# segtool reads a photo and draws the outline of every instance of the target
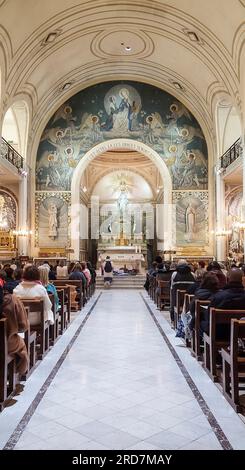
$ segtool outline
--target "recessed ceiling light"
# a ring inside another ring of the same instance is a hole
[[[200,42],[200,40],[197,34],[193,31],[188,31],[187,34],[190,40],[194,42]]]
[[[184,90],[184,87],[178,82],[174,82],[176,81],[172,82],[172,83],[176,89],[183,90]]]
[[[51,32],[51,34],[50,32],[44,40],[45,43],[52,43],[56,38],[58,34],[57,32]]]
[[[64,84],[64,85],[60,88],[64,91],[71,87],[71,82],[68,82]]]
[[[128,52],[132,50],[132,47],[130,46],[126,46],[125,48],[125,52],[126,51]]]

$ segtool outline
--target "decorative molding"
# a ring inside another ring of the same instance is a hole
[[[138,28],[122,25],[122,28],[109,28],[97,34],[92,41],[90,48],[92,53],[97,57],[104,59],[115,57],[120,57],[120,61],[131,57],[144,58],[152,55],[155,48],[153,41],[148,34]],[[128,45],[132,45],[132,50],[127,52],[124,48]],[[120,40],[118,36],[118,35],[120,35]]]

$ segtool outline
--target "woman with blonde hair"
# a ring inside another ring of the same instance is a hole
[[[40,281],[45,288],[48,294],[53,294],[55,299],[56,307],[57,309],[59,306],[59,299],[58,294],[56,288],[53,284],[49,282],[49,271],[46,267],[42,266],[39,266],[38,271],[39,269],[40,277]]]

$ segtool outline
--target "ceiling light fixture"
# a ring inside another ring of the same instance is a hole
[[[179,82],[173,81],[172,83],[176,89],[180,90],[184,90],[184,88]]]
[[[190,40],[194,42],[200,42],[200,40],[197,34],[193,31],[187,31],[187,34]]]
[[[71,86],[71,82],[67,82],[61,87],[62,91],[64,91],[70,88]]]
[[[57,32],[51,32],[51,34],[50,32],[44,40],[44,43],[52,43],[56,38],[58,34]]]
[[[54,42],[61,33],[62,31],[61,29],[57,29],[57,30],[52,31],[49,33],[47,35],[43,40],[42,43],[42,45],[46,45]]]
[[[132,47],[130,46],[126,46],[125,49],[126,52],[130,52],[132,49]]]

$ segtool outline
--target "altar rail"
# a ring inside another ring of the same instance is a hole
[[[2,137],[1,136],[0,143],[0,156],[5,159],[9,162],[19,171],[24,170],[24,160],[22,156]]]

